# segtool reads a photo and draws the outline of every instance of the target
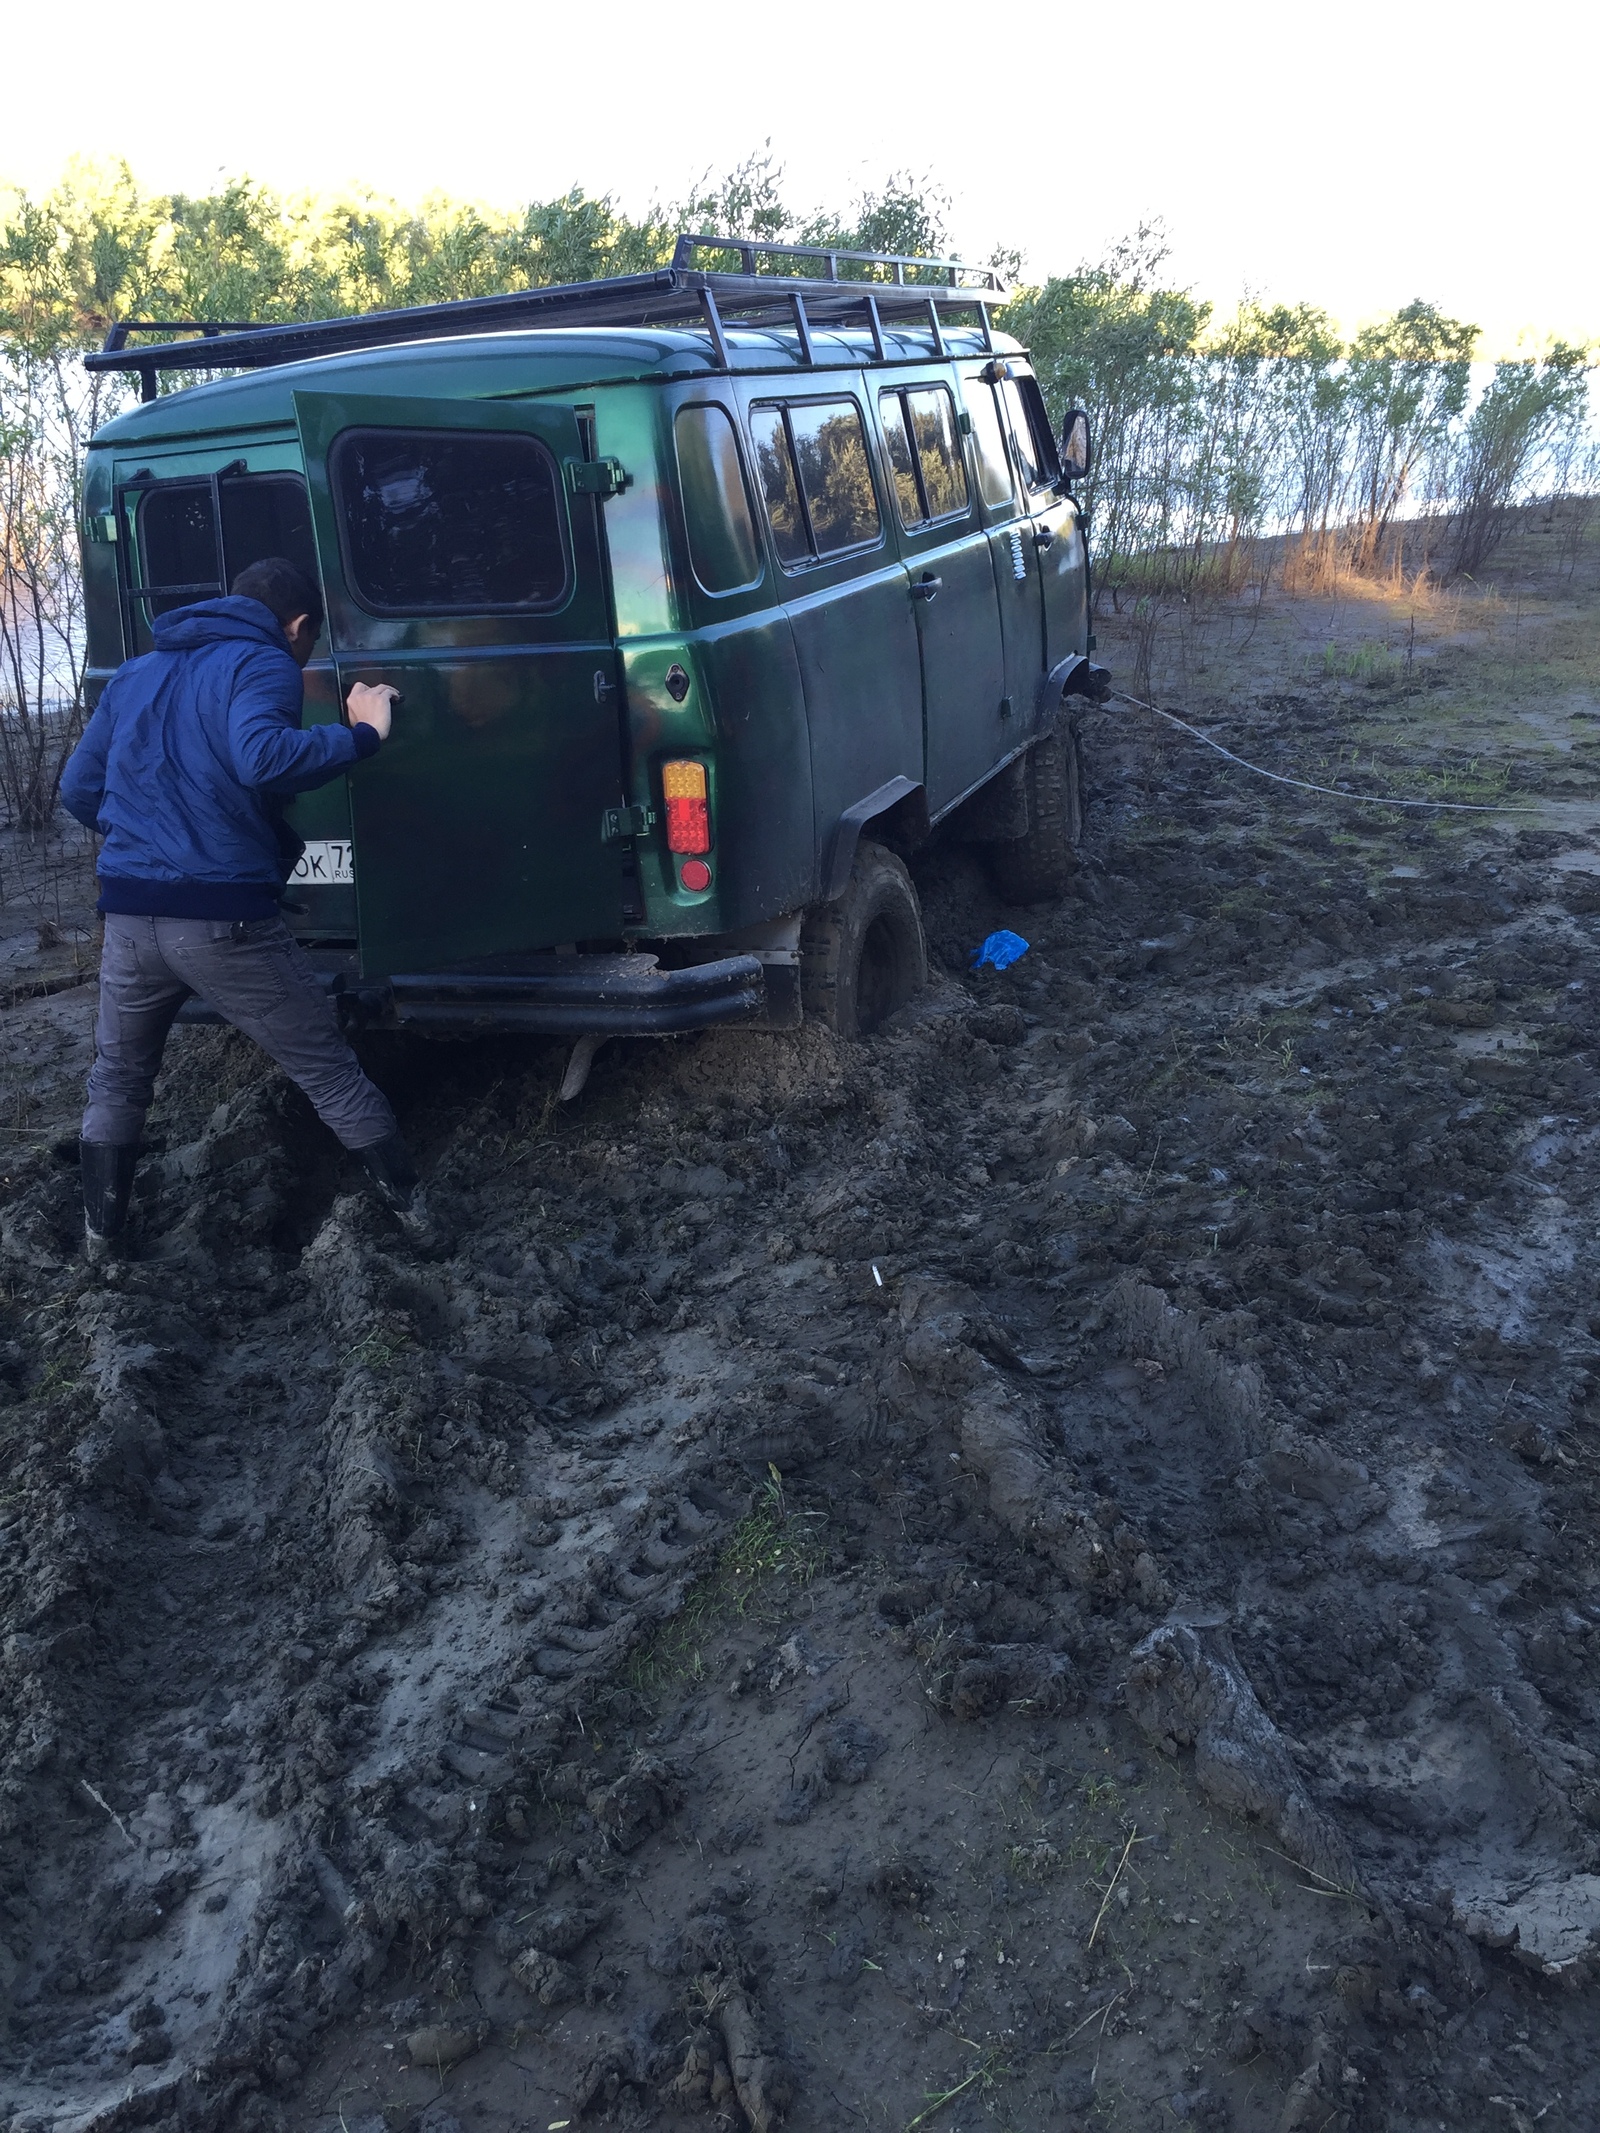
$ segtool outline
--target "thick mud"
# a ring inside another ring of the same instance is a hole
[[[1600,1955],[1600,1413],[1596,1281],[1598,817],[1566,750],[1518,756],[1525,819],[1411,817],[1254,783],[1119,707],[1087,722],[1090,841],[1077,892],[1053,909],[1005,908],[970,848],[934,848],[917,862],[937,977],[876,1040],[736,1035],[604,1049],[577,1105],[557,1107],[554,1047],[486,1043],[375,1054],[427,1170],[442,1235],[418,1250],[363,1198],[297,1095],[228,1032],[179,1033],[138,1186],[133,1258],[99,1278],[76,1261],[74,1174],[44,1143],[71,1111],[90,1003],[80,990],[8,1010],[6,1070],[36,1110],[4,1176],[0,1546],[0,2124],[22,2129],[471,2133],[583,2125],[914,2128],[1571,2129],[1600,2123],[1594,2004]],[[1333,663],[1291,677],[1217,647],[1184,702],[1229,747],[1290,772],[1385,735],[1359,786],[1473,770],[1443,691],[1375,693]],[[971,972],[974,945],[1002,922],[1033,944],[1010,972]]]

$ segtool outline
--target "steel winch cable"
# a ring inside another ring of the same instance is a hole
[[[1236,765],[1253,774],[1278,783],[1352,803],[1383,807],[1502,813],[1542,813],[1540,806],[1455,802],[1444,800],[1396,798],[1353,792],[1270,771],[1240,757],[1174,713],[1120,691],[1113,691],[1108,700],[1122,702],[1145,710],[1171,724]]]

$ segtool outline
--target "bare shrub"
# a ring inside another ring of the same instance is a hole
[[[78,554],[82,453],[104,397],[101,381],[88,379],[66,349],[38,352],[14,346],[0,351],[0,796],[13,823],[26,830],[40,830],[53,818],[64,760],[81,731],[84,717],[84,646],[82,581]]]

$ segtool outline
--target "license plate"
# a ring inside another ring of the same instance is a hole
[[[334,885],[354,885],[353,848],[349,841],[317,840],[308,842],[291,875],[292,883],[301,886]]]

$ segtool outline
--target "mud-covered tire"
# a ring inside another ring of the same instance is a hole
[[[1076,732],[1069,728],[1037,742],[1023,759],[1030,827],[1023,837],[994,842],[989,848],[991,870],[1000,893],[1011,903],[1028,904],[1053,900],[1065,894],[1076,873],[1083,826],[1081,757]]]
[[[867,1036],[918,991],[927,981],[926,945],[917,893],[901,860],[883,847],[864,839],[859,843],[846,891],[833,903],[812,907],[803,923],[800,942],[802,1003],[806,1017],[821,1022],[846,1039]]]

